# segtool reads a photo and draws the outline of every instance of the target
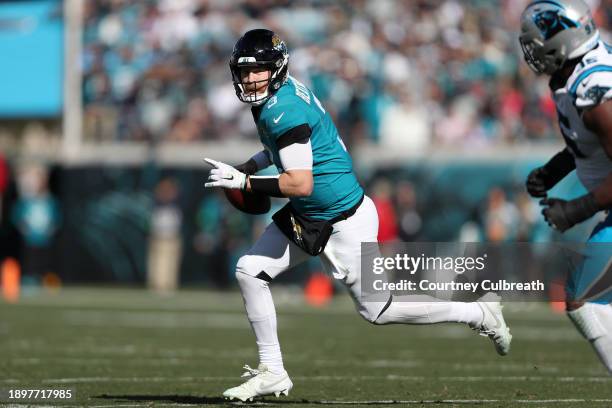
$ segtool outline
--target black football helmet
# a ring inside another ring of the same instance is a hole
[[[238,40],[234,47],[229,63],[233,82],[237,96],[242,102],[249,103],[256,106],[264,103],[269,98],[284,84],[287,79],[288,71],[288,61],[289,57],[286,45],[275,32],[265,29],[256,29],[247,32]],[[245,88],[241,76],[241,68],[246,67],[259,67],[270,70],[271,74],[268,86],[265,92],[261,93],[244,93]]]

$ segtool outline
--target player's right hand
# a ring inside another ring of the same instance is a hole
[[[245,189],[247,176],[246,174],[241,172],[233,167],[227,164],[207,158],[203,159],[214,167],[209,173],[208,182],[204,184],[206,188],[215,187],[220,187],[230,189],[238,189],[242,190]]]
[[[545,167],[540,167],[531,171],[527,178],[526,185],[527,190],[529,194],[533,197],[540,198],[546,197],[548,190],[554,186],[554,182],[553,184],[549,173]]]

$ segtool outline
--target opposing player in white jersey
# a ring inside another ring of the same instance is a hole
[[[363,302],[361,290],[361,242],[377,242],[378,216],[373,202],[366,196],[353,171],[351,158],[345,147],[329,114],[313,93],[296,79],[288,75],[289,56],[285,43],[271,30],[258,29],[247,32],[236,44],[229,63],[237,95],[242,102],[251,104],[253,115],[264,150],[242,165],[235,167],[208,159],[213,166],[206,187],[219,187],[252,191],[271,196],[289,198],[289,203],[273,217],[273,221],[248,253],[239,259],[236,269],[236,277],[242,293],[248,318],[254,331],[260,362],[258,369],[247,368],[245,382],[224,392],[224,396],[231,399],[249,400],[257,396],[287,394],[293,385],[284,367],[277,332],[276,314],[269,284],[275,277],[312,256],[318,256],[327,270],[347,287],[361,316],[373,324],[428,324],[444,322],[466,323],[492,340],[498,353],[504,355],[509,352],[511,336],[503,317],[498,299],[484,296],[477,302],[403,301],[387,295],[383,301]],[[274,177],[254,176],[257,171],[274,164],[281,175]]]
[[[522,16],[520,41],[525,59],[534,72],[550,76],[550,86],[556,106],[561,133],[567,146],[543,166],[532,171],[527,180],[527,190],[532,196],[542,198],[543,214],[547,222],[554,228],[563,232],[603,211],[608,211],[607,218],[595,228],[588,241],[587,256],[581,266],[569,276],[567,284],[567,314],[581,333],[593,346],[602,363],[612,373],[612,290],[609,280],[612,274],[612,246],[600,243],[612,243],[612,121],[612,48],[602,41],[587,5],[581,0],[540,0],[529,3]],[[575,168],[582,184],[590,191],[584,196],[569,201],[547,197],[547,192]]]

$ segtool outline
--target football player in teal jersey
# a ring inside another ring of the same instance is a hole
[[[251,249],[237,262],[236,275],[244,301],[248,319],[255,334],[260,363],[256,370],[246,366],[245,382],[224,392],[224,397],[246,401],[258,396],[287,394],[293,385],[284,367],[277,332],[276,312],[268,284],[281,273],[313,256],[319,256],[326,270],[347,287],[361,316],[373,324],[428,324],[444,322],[457,322],[466,324],[490,338],[499,354],[504,355],[509,352],[511,336],[502,314],[499,298],[485,297],[478,302],[398,301],[385,294],[384,301],[364,301],[361,291],[361,242],[377,242],[378,218],[376,208],[359,183],[353,170],[352,161],[330,116],[315,95],[303,84],[288,74],[289,55],[285,44],[272,30],[256,29],[245,33],[235,45],[230,61],[230,67],[237,96],[242,101],[250,104],[261,142],[265,148],[243,164],[235,167],[210,159],[205,160],[213,166],[206,186],[245,190],[270,196],[288,198],[290,203],[275,215],[274,219]],[[257,176],[253,174],[272,164],[277,168],[279,176]]]

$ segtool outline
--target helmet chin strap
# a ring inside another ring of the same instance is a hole
[[[247,102],[248,103],[254,106],[258,106],[266,102],[268,98],[269,94],[268,88],[266,87],[265,91],[259,94],[256,91],[254,95],[248,95],[243,93],[243,97]],[[259,98],[258,95],[262,95]]]
[[[257,106],[261,104],[267,100],[269,95],[269,83],[262,92],[252,91],[254,92],[245,92],[244,84],[240,84],[241,91],[242,95],[242,100],[247,103]]]
[[[271,74],[271,76],[267,80],[267,84],[263,92],[259,93],[256,91],[247,93],[244,88],[244,84],[242,83],[239,85],[241,89],[242,93],[242,97],[243,101],[250,104],[254,106],[259,106],[266,102],[271,94],[270,93],[270,86],[274,79],[276,78],[278,71]],[[255,81],[258,82],[264,82],[262,81]]]

